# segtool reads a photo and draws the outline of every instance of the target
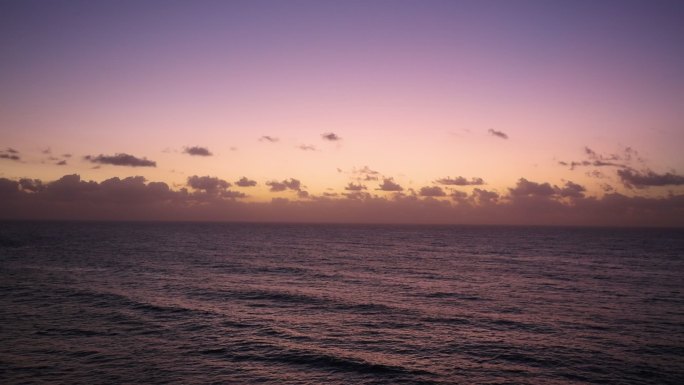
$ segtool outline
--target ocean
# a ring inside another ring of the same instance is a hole
[[[684,384],[684,229],[638,229],[537,227],[161,223],[4,222],[0,224],[0,384],[603,384]]]

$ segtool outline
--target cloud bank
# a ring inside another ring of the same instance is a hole
[[[420,189],[420,195],[412,192],[395,194],[390,197],[374,195],[364,191],[352,191],[340,195],[314,196],[302,190],[299,180],[291,179],[269,184],[272,188],[298,191],[299,200],[275,198],[270,202],[247,202],[239,200],[244,194],[229,190],[230,183],[220,178],[194,175],[188,178],[187,188],[172,190],[166,183],[146,181],[144,177],[112,178],[100,182],[86,181],[74,174],[49,182],[27,178],[16,180],[0,178],[0,219],[133,220],[176,220],[377,223],[482,224],[557,225],[674,226],[684,227],[684,195],[669,195],[664,197],[652,198],[611,193],[599,198],[586,196],[583,186],[569,181],[561,186],[521,179],[504,195],[477,188],[470,193],[455,191],[448,197],[444,197],[437,186],[427,186]]]

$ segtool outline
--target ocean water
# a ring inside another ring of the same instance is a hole
[[[0,223],[0,384],[10,384],[422,384],[683,384],[684,378],[684,231],[668,229],[606,229],[507,227],[148,223],[18,223]]]

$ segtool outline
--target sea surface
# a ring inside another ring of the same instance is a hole
[[[609,384],[684,384],[684,230],[671,229],[618,229],[596,228],[168,223],[106,223],[0,222],[0,384]]]

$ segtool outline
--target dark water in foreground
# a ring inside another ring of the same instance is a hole
[[[0,223],[0,383],[98,384],[103,383],[441,384],[464,383],[500,384],[505,383],[558,384],[603,383],[636,384],[683,384],[684,376],[684,232],[677,230],[568,229],[554,228],[188,224]]]

